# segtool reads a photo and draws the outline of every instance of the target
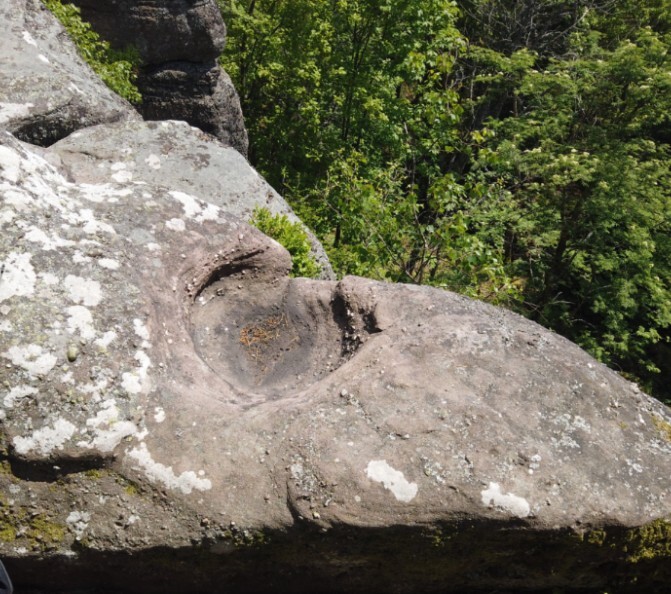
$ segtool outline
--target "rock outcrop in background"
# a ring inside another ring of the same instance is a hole
[[[136,48],[141,56],[142,66],[138,84],[143,100],[139,108],[144,117],[151,120],[175,119],[183,120],[215,136],[244,155],[247,154],[248,140],[238,96],[228,75],[216,62],[225,45],[226,30],[215,0],[165,0],[158,2],[151,0],[73,0],[74,4],[81,8],[83,17],[115,48],[124,49],[129,46]]]
[[[0,5],[0,55],[2,59],[0,70],[0,127],[11,132],[19,139],[41,146],[48,146],[78,129],[96,124],[139,119],[132,106],[109,90],[92,72],[80,57],[61,26],[38,0],[4,0]]]
[[[671,411],[564,339],[512,313],[436,289],[381,283],[350,277],[338,282],[288,278],[289,255],[277,244],[240,220],[253,205],[266,203],[279,212],[284,203],[231,148],[181,122],[116,121],[116,103],[90,128],[69,111],[67,126],[79,130],[44,150],[15,140],[17,113],[27,113],[50,134],[49,83],[24,95],[7,83],[0,93],[0,237],[0,554],[20,591],[196,592],[235,591],[430,592],[553,591],[665,592],[671,575]],[[27,24],[57,26],[42,12],[36,17],[0,22],[0,39],[14,38],[0,71],[6,82],[5,64],[30,61],[12,53],[41,51],[52,68],[38,81],[70,76]],[[72,76],[92,79],[90,71],[83,65]],[[36,8],[33,0],[11,0],[15,5]]]

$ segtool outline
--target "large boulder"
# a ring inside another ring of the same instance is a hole
[[[242,154],[246,156],[248,149],[248,139],[238,95],[228,74],[216,64],[194,64],[190,62],[172,62],[144,68],[139,79],[138,84],[143,95],[143,101],[140,109],[147,120],[159,120],[176,119],[183,120],[216,137]]]
[[[123,122],[118,124],[96,126],[78,132],[52,146],[45,155],[65,173],[69,180],[79,183],[98,184],[133,181],[155,185],[162,184],[174,190],[191,194],[218,206],[228,213],[248,221],[256,207],[265,207],[274,214],[286,215],[292,222],[301,222],[286,202],[248,163],[235,149],[223,145],[215,139],[182,121]],[[325,251],[315,236],[306,228],[313,245],[313,255],[323,269],[323,278],[333,278],[332,270]]]
[[[197,62],[217,59],[225,46],[226,30],[216,0],[112,0],[75,0],[74,4],[79,6],[85,19],[93,25],[100,35],[121,49],[131,46],[136,48],[148,64],[182,61]]]
[[[145,118],[155,120],[173,119],[184,120],[217,137],[243,154],[247,155],[248,141],[238,95],[225,71],[218,65],[217,60],[224,48],[226,31],[216,0],[103,0],[72,0],[81,9],[83,17],[107,40],[115,47],[124,49],[130,46],[138,50],[142,64],[138,85],[144,99],[139,107]]]
[[[564,339],[512,313],[436,289],[379,283],[350,276],[339,282],[289,279],[289,257],[279,245],[210,203],[146,176],[131,158],[115,171],[133,171],[133,179],[109,176],[105,183],[74,183],[7,134],[0,145],[0,405],[2,420],[2,470],[0,477],[0,554],[20,588],[74,591],[87,588],[121,592],[272,591],[430,592],[507,590],[663,592],[671,579],[671,411]]]
[[[0,72],[0,130],[8,130],[22,140],[46,147],[78,129],[100,123],[139,118],[131,105],[109,90],[82,59],[61,25],[39,0],[4,0],[0,5],[0,54],[2,61]]]

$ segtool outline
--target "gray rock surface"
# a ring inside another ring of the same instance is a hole
[[[152,64],[180,61],[197,62],[216,59],[225,47],[226,30],[216,0],[111,0],[75,0],[74,4],[80,7],[83,15],[103,37],[121,49],[131,45],[138,49],[147,63]]]
[[[226,31],[216,0],[105,0],[72,0],[81,9],[83,17],[107,40],[115,47],[122,49],[132,46],[138,49],[143,61],[138,85],[144,101],[139,107],[145,118],[154,120],[173,119],[184,120],[215,136],[243,154],[247,154],[248,140],[238,96],[228,76],[216,62],[224,48]]]
[[[671,411],[564,339],[516,315],[444,291],[348,277],[339,282],[288,279],[289,257],[277,244],[210,203],[139,174],[138,160],[118,145],[120,168],[108,167],[104,158],[82,165],[84,177],[98,165],[107,179],[74,183],[7,134],[0,145],[0,413],[2,417],[2,472],[0,476],[0,555],[22,588],[135,592],[258,591],[420,592],[528,590],[663,592],[671,578]],[[113,178],[110,170],[133,172],[133,179]]]
[[[44,7],[39,0],[3,0],[0,4],[0,54],[2,61],[0,72],[0,130],[8,130],[21,139],[39,145],[46,146],[83,127],[100,123],[138,117],[132,106],[109,90],[82,60],[61,25]]]
[[[177,119],[186,121],[217,138],[246,156],[248,148],[248,139],[238,95],[227,73],[215,64],[195,64],[188,62],[172,62],[153,68],[145,68],[138,81],[143,97],[141,109],[145,118],[151,120]]]
[[[44,155],[67,174],[69,180],[79,183],[99,184],[131,181],[168,186],[173,190],[191,194],[218,206],[228,213],[248,221],[256,207],[264,207],[276,214],[284,214],[292,221],[301,222],[286,202],[247,162],[237,151],[220,143],[211,137],[181,121],[132,122],[92,127],[78,132],[52,146]],[[306,229],[312,240],[314,257],[322,266],[324,278],[333,278],[333,273],[323,248],[314,235]]]

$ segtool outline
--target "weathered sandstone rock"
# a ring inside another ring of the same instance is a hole
[[[135,47],[141,55],[142,66],[138,84],[144,99],[139,107],[145,118],[154,120],[173,119],[184,120],[217,137],[243,154],[247,154],[248,140],[238,96],[228,76],[217,64],[217,60],[224,48],[226,30],[215,0],[96,0],[72,0],[81,9],[83,17],[107,40],[116,48]]]
[[[216,0],[77,0],[73,3],[81,8],[83,17],[92,24],[101,36],[120,48],[135,46],[148,64],[180,61],[197,62],[216,59],[225,47],[226,30]]]
[[[132,106],[109,90],[82,60],[61,25],[38,0],[3,0],[0,4],[0,54],[2,61],[0,72],[0,130],[8,130],[21,139],[39,145],[46,146],[81,128],[99,123],[138,117]]]
[[[213,205],[140,172],[143,155],[129,159],[120,145],[117,170],[97,156],[82,166],[84,177],[99,165],[106,183],[73,183],[7,134],[0,145],[0,394],[3,471],[0,475],[0,555],[21,588],[98,589],[123,592],[270,591],[432,592],[513,590],[664,591],[671,576],[671,411],[567,341],[514,314],[435,289],[379,283],[351,277],[338,282],[287,278],[288,255],[275,243]],[[133,179],[113,178],[113,172],[133,172]]]
[[[145,68],[138,82],[143,94],[142,112],[145,118],[151,120],[177,119],[186,121],[217,138],[246,156],[248,148],[248,139],[238,95],[227,73],[218,66],[210,64],[194,64],[187,62],[173,62],[162,64],[153,68]]]
[[[287,203],[248,163],[237,151],[222,144],[199,130],[179,121],[146,122],[132,122],[92,127],[78,132],[52,146],[45,156],[60,167],[72,182],[93,184],[132,181],[152,184],[162,184],[174,190],[191,194],[221,207],[223,211],[248,221],[255,207],[264,207],[276,214],[284,214],[293,221],[300,221]],[[306,229],[312,240],[314,258],[321,264],[324,278],[333,278],[333,273],[323,248],[317,239]]]

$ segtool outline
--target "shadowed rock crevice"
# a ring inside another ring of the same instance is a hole
[[[636,538],[626,529],[614,527],[606,532],[551,530],[536,533],[495,521],[479,522],[465,521],[431,530],[421,526],[411,528],[399,526],[385,529],[338,526],[320,534],[301,523],[291,530],[254,533],[227,526],[210,526],[211,538],[197,548],[171,549],[158,547],[130,552],[96,551],[81,544],[77,557],[69,559],[45,557],[38,562],[14,559],[6,563],[11,573],[26,586],[21,591],[35,594],[45,591],[38,586],[48,580],[50,592],[101,594],[107,593],[220,592],[224,583],[227,591],[244,592],[321,592],[328,593],[391,592],[396,593],[435,592],[495,594],[503,592],[525,592],[529,594],[549,594],[560,591],[600,594],[604,591],[601,576],[609,573],[612,585],[607,590],[625,594],[642,592],[634,576],[636,564],[621,565],[628,553],[622,549],[625,543],[636,549]],[[667,567],[658,574],[660,584],[671,576]],[[645,589],[651,594],[664,592],[663,586]],[[105,583],[100,582],[99,567],[106,567]]]
[[[97,454],[75,458],[59,458],[57,462],[42,460],[26,460],[15,456],[10,448],[7,458],[0,458],[0,464],[6,462],[10,467],[12,475],[24,481],[50,483],[58,481],[69,475],[94,470],[106,469],[111,466],[110,461],[101,457]]]

